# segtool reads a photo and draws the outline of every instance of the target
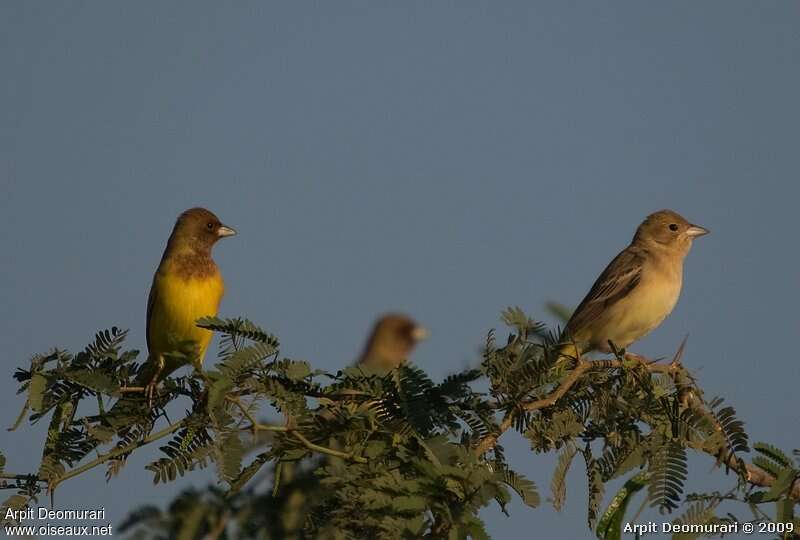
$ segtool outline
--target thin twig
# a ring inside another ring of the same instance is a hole
[[[226,396],[226,400],[236,405],[252,424],[245,428],[254,432],[259,431],[284,432],[289,434],[299,441],[310,450],[341,458],[347,460],[359,463],[367,463],[368,460],[360,456],[354,454],[339,451],[313,443],[302,434],[297,428],[286,425],[282,426],[269,425],[258,422],[247,409],[238,397]]]
[[[304,444],[308,448],[315,451],[359,463],[368,463],[368,459],[356,455],[335,450],[315,444],[310,441],[297,430],[295,429],[289,430],[293,436]]]
[[[579,359],[576,367],[558,387],[548,397],[541,399],[522,403],[517,407],[507,412],[502,422],[498,431],[490,434],[479,443],[475,451],[479,457],[494,447],[501,435],[512,426],[517,415],[524,411],[532,411],[554,405],[590,368],[593,362]]]
[[[146,387],[142,386],[128,386],[124,387],[119,387],[119,392],[123,394],[132,393],[143,393],[146,391]]]
[[[252,415],[244,404],[239,397],[233,396],[226,396],[225,399],[230,402],[236,405],[239,409],[251,423],[250,428],[253,432],[254,435],[256,431],[255,426],[260,423]]]
[[[226,511],[222,516],[219,521],[214,527],[206,536],[205,538],[209,540],[215,540],[221,536],[226,529],[229,520],[231,516],[231,511]]]
[[[33,481],[46,483],[46,481],[40,478],[35,474],[18,474],[0,473],[0,479],[9,480],[16,480]]]
[[[7,428],[8,431],[13,431],[17,429],[23,420],[26,414],[30,408],[30,397],[25,402],[23,407],[18,415],[18,416],[14,423],[11,427]]]
[[[65,481],[119,456],[129,453],[136,449],[162,438],[178,430],[184,425],[184,421],[182,420],[142,439],[134,442],[125,447],[116,449],[105,454],[101,455],[97,458],[81,466],[72,469],[51,483],[49,487],[51,494],[59,484]]]
[[[368,463],[367,459],[352,453],[341,452],[333,449],[315,444],[306,438],[297,428],[293,428],[286,426],[276,426],[263,424],[257,422],[245,428],[249,430],[262,431],[283,432],[288,433],[299,441],[310,450],[337,457],[347,460],[359,463]]]

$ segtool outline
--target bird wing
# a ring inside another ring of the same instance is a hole
[[[568,336],[574,336],[587,324],[596,318],[608,307],[627,295],[640,283],[645,255],[642,249],[630,245],[615,257],[597,279],[568,322],[564,332]]]
[[[153,282],[150,289],[148,299],[146,315],[146,337],[148,352],[152,351],[152,346],[150,333],[151,327],[151,321],[154,307],[157,297],[156,277],[154,276]]]

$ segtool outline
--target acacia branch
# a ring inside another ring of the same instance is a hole
[[[31,481],[40,482],[47,482],[44,480],[40,479],[37,475],[33,474],[16,474],[0,473],[0,479],[5,480]]]
[[[296,428],[287,425],[281,426],[277,426],[265,424],[258,422],[238,397],[232,396],[226,396],[226,400],[236,405],[243,414],[252,424],[245,429],[255,432],[260,431],[282,432],[287,433],[299,441],[309,450],[341,458],[350,461],[361,463],[368,463],[367,459],[352,453],[343,452],[330,448],[315,444],[307,438]]]
[[[64,481],[76,476],[112,459],[131,452],[139,448],[164,437],[176,431],[184,426],[184,419],[169,426],[140,440],[134,442],[124,447],[113,450],[79,467],[74,468],[67,472],[62,476],[50,483],[49,492],[54,492],[57,486]]]
[[[494,447],[503,433],[511,427],[519,414],[554,406],[588,371],[615,369],[638,364],[643,366],[649,371],[655,373],[673,373],[680,369],[678,357],[668,364],[660,364],[637,355],[626,355],[625,359],[612,359],[592,361],[581,358],[577,358],[577,365],[552,393],[543,398],[531,401],[523,401],[513,409],[507,412],[497,431],[489,435],[480,441],[475,451],[479,457]]]
[[[702,445],[695,445],[694,449],[710,455],[730,469],[744,477],[751,485],[768,488],[774,484],[776,479],[771,473],[753,464],[744,462],[727,448],[712,448]],[[693,394],[689,393],[686,405],[709,418],[718,430],[722,432],[722,428],[714,417],[708,410],[704,403]],[[787,490],[789,497],[800,502],[800,478],[797,478]]]
[[[586,360],[582,358],[577,358],[577,365],[552,393],[543,398],[531,401],[524,401],[506,413],[498,429],[481,440],[475,449],[476,455],[481,456],[496,446],[499,439],[513,424],[521,413],[538,410],[553,406],[588,372],[597,370],[616,369],[639,364],[652,373],[677,374],[682,368],[680,361],[686,344],[685,338],[671,362],[667,364],[661,364],[638,355],[626,354],[624,359]],[[776,479],[773,475],[757,466],[742,461],[726,449],[720,450],[712,449],[699,445],[696,450],[709,454],[732,470],[744,476],[751,485],[762,487],[771,487]],[[685,404],[712,418],[715,424],[718,424],[702,402],[690,391],[684,396],[686,400]],[[788,491],[791,498],[800,501],[800,479],[796,479]]]

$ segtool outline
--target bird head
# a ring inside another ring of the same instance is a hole
[[[709,233],[709,230],[691,223],[677,213],[671,210],[661,210],[648,216],[641,224],[636,231],[633,242],[636,243],[679,251],[687,254],[694,239]]]
[[[365,350],[360,359],[359,363],[387,369],[393,369],[405,362],[417,344],[428,336],[428,330],[406,315],[395,313],[390,313],[379,318],[374,327]]]
[[[185,211],[178,217],[169,241],[170,244],[186,247],[192,251],[200,253],[208,253],[217,241],[222,238],[235,235],[236,231],[230,227],[224,225],[214,213],[206,209],[197,207]]]

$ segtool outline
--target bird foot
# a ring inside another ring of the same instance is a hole
[[[145,396],[147,400],[149,407],[152,407],[156,394],[157,385],[159,380],[159,376],[162,372],[165,366],[165,362],[162,356],[159,355],[158,361],[158,365],[157,370],[150,381],[145,387]]]

